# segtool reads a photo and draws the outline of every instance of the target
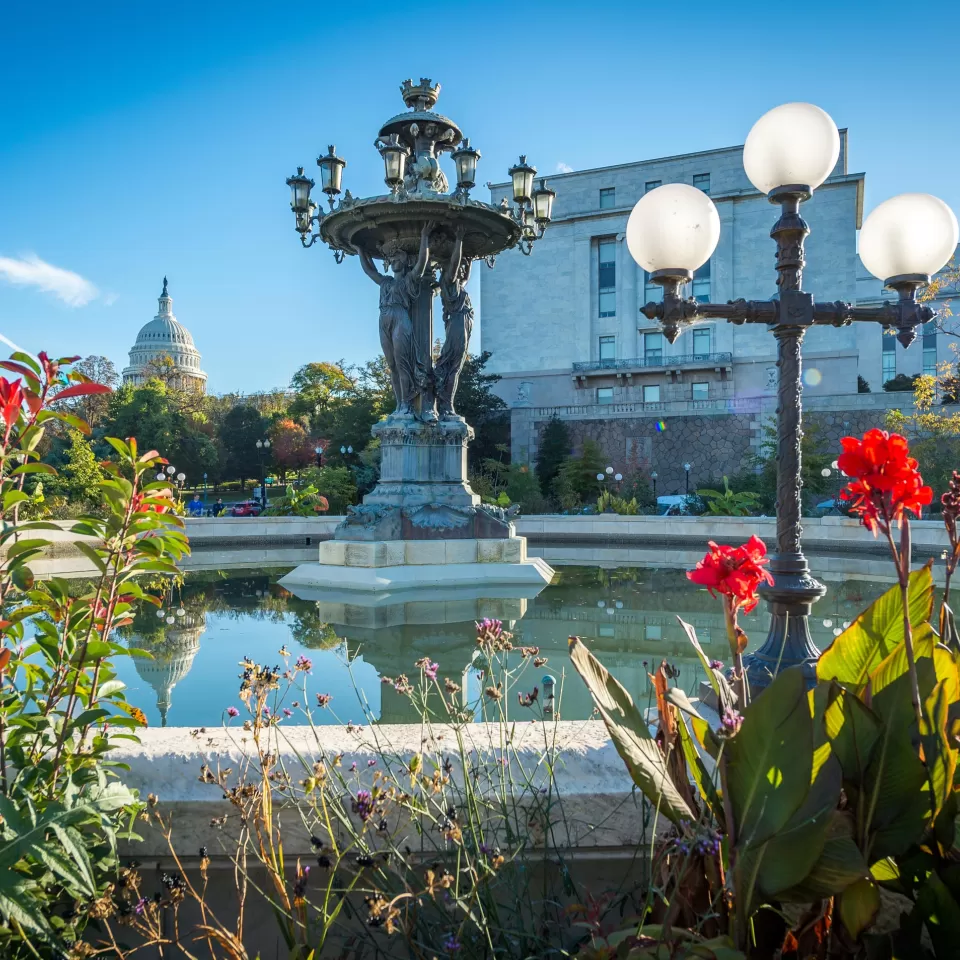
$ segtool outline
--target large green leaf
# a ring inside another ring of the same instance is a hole
[[[697,819],[672,781],[662,753],[650,734],[647,724],[628,693],[577,638],[570,638],[569,646],[571,661],[586,684],[619,754],[624,761],[633,780],[649,800],[674,822]]]
[[[818,680],[834,679],[858,692],[864,688],[871,672],[903,641],[903,604],[899,585],[895,585],[874,602],[822,653],[817,665]],[[908,598],[908,612],[911,625],[915,628],[929,621],[932,612],[933,598],[932,563],[910,574]]]
[[[714,779],[716,775],[716,767],[713,774],[707,769],[697,749],[684,717],[680,716],[677,724],[681,745],[688,769],[703,801],[718,822],[722,825],[724,821],[722,801]]]
[[[960,943],[960,906],[936,871],[931,871],[917,895],[917,909],[922,915],[935,949],[935,957],[956,957]]]
[[[880,909],[880,890],[872,878],[861,878],[852,884],[838,896],[837,910],[844,926],[853,940],[858,939],[861,933],[872,925]]]
[[[782,829],[806,799],[811,783],[813,760],[813,725],[807,698],[806,683],[800,667],[783,670],[748,708],[739,732],[725,745],[726,777],[735,824],[738,849],[760,845]]]
[[[815,866],[823,851],[840,795],[841,777],[839,763],[831,757],[822,767],[804,802],[783,828],[762,845],[740,852],[736,863],[738,896],[742,898],[750,912],[759,902],[776,898],[783,892],[801,883]]]
[[[819,857],[804,879],[794,887],[781,892],[779,899],[786,902],[806,903],[835,895],[860,878],[868,874],[867,864],[854,839],[854,822],[852,814],[835,810],[831,815],[824,844]]]
[[[824,726],[834,754],[840,762],[844,779],[848,784],[861,785],[867,767],[872,757],[874,750],[882,735],[882,721],[856,696],[843,690],[836,682],[832,681],[832,692],[836,695],[824,713]]]

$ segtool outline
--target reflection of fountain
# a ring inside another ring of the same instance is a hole
[[[167,726],[167,714],[170,706],[173,689],[190,671],[193,661],[200,648],[200,639],[206,627],[204,611],[188,613],[178,619],[175,626],[167,628],[160,639],[147,643],[140,644],[134,640],[130,646],[139,646],[150,653],[154,659],[136,655],[132,657],[137,674],[156,691],[158,708],[161,719],[161,726]]]

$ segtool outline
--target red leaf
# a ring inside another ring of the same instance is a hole
[[[39,382],[38,378],[35,372],[25,365],[9,360],[4,360],[0,362],[0,367],[14,372],[35,383]]]
[[[107,385],[91,382],[71,385],[60,391],[54,396],[53,400],[59,400],[79,396],[108,393],[112,392],[112,389]]]

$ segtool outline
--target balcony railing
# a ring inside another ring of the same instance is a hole
[[[582,362],[574,362],[572,368],[574,373],[581,373],[637,369],[668,368],[687,366],[712,366],[732,363],[732,353],[728,352],[666,356],[658,352],[641,358],[597,360]]]

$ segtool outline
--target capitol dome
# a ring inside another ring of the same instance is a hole
[[[201,393],[205,392],[207,378],[201,367],[201,356],[195,346],[190,332],[177,320],[172,311],[172,298],[168,295],[168,279],[164,276],[162,293],[159,299],[159,312],[152,320],[142,327],[129,354],[129,364],[122,373],[124,383],[141,385],[154,376],[159,376],[178,389]],[[173,362],[169,377],[164,370],[164,359]]]

